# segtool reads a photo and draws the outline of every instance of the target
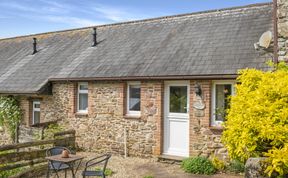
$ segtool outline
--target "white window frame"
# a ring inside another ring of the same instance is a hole
[[[32,112],[32,122],[33,126],[35,123],[36,125],[35,120],[34,112],[39,112],[41,115],[41,105],[40,101],[33,101],[32,104],[33,107]],[[40,105],[40,108],[35,108],[35,105],[38,104]],[[39,121],[40,123],[40,119],[39,117]]]
[[[80,113],[88,113],[88,106],[86,110],[81,110],[79,109],[80,105],[79,106],[80,98],[80,94],[86,94],[88,95],[87,106],[89,105],[89,100],[88,89],[86,90],[80,90],[80,86],[83,85],[87,85],[87,89],[88,87],[88,82],[80,82],[78,83],[77,96],[77,112]]]
[[[223,85],[227,84],[231,84],[232,86],[231,90],[231,94],[232,96],[235,95],[236,91],[235,93],[235,87],[236,81],[234,80],[219,80],[221,81],[217,80],[219,81],[213,81],[212,84],[212,89],[211,104],[212,108],[211,106],[211,124],[209,124],[213,127],[221,127],[223,123],[223,121],[216,121],[215,109],[216,105],[216,85],[219,84],[223,84]]]
[[[127,104],[126,102],[127,106],[126,104],[127,108],[127,115],[138,116],[142,115],[141,114],[141,82],[135,81],[137,82],[127,82]],[[129,104],[130,92],[130,86],[136,86],[134,85],[139,85],[140,91],[140,110],[138,111],[130,111],[129,108],[130,104],[129,106],[130,102]]]

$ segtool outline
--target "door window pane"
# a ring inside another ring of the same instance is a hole
[[[171,86],[170,89],[170,104],[169,108],[170,112],[177,113],[187,113],[187,86]]]
[[[226,109],[228,109],[230,105],[230,97],[232,93],[232,85],[230,84],[217,84],[216,87],[216,106],[215,110],[216,116],[215,120],[218,121],[225,121]]]
[[[140,86],[138,85],[129,85],[129,111],[140,111]]]

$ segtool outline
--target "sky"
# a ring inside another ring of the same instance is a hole
[[[6,38],[16,36],[32,34],[53,31],[77,28],[103,24],[115,23],[119,22],[144,19],[149,18],[195,12],[200,11],[253,4],[258,3],[269,2],[272,0],[0,0],[0,38]]]

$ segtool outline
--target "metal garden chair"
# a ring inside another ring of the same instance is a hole
[[[67,169],[69,169],[69,165],[65,164],[55,161],[49,161],[48,164],[47,174],[46,177],[49,178],[50,174],[50,170],[53,170],[56,174],[58,178],[59,178],[59,176],[57,172],[61,170],[65,170],[65,178],[67,175]],[[71,153],[71,152],[68,148],[64,147],[60,147],[59,146],[51,148],[46,151],[46,156],[52,156],[62,154],[63,149],[64,150],[67,150],[70,155]]]
[[[105,175],[105,171],[109,160],[111,156],[111,154],[104,154],[104,155],[88,160],[86,163],[84,171],[82,173],[83,178],[90,176],[98,176],[103,178],[107,177]],[[95,167],[98,165],[101,165],[100,170],[95,170]],[[93,168],[94,170],[92,170]]]

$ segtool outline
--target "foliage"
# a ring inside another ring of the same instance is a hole
[[[0,177],[3,178],[7,178],[11,176],[19,173],[23,171],[25,168],[21,167],[20,168],[16,168],[11,170],[1,171],[0,172]],[[5,165],[0,165],[0,167],[4,166]]]
[[[276,64],[271,60],[267,62],[268,66],[269,66],[275,69],[276,70],[281,70],[288,71],[288,66],[285,62],[281,62],[277,64]]]
[[[212,156],[211,161],[213,165],[215,168],[216,169],[220,171],[224,170],[225,168],[225,162],[214,156]]]
[[[18,168],[16,168],[11,170],[1,171],[0,172],[0,178],[7,178],[11,176],[19,173],[25,169],[22,167]],[[10,150],[8,151],[0,151],[0,155],[9,153],[14,152]],[[9,164],[0,164],[0,168],[1,167],[8,165]]]
[[[267,72],[254,69],[245,69],[240,71],[240,75],[238,78],[239,83],[236,87],[237,95],[231,97],[231,105],[226,118],[227,120],[224,125],[225,129],[222,136],[222,140],[228,150],[230,157],[244,162],[250,157],[269,156],[269,160],[272,166],[267,168],[268,173],[275,171],[281,175],[287,173],[285,166],[287,166],[288,157],[284,158],[279,158],[280,154],[285,155],[288,142],[288,67],[285,63],[280,63],[274,66],[276,70]]]
[[[142,178],[153,178],[155,177],[151,175],[147,175]]]
[[[44,131],[44,132],[43,136],[45,140],[54,139],[54,134],[58,132],[62,132],[64,130],[63,127],[62,127],[56,123],[52,123],[54,124],[49,124],[47,128]],[[41,138],[41,133],[39,132],[37,133],[35,133],[34,138],[38,140],[42,139]]]
[[[243,163],[240,161],[236,160],[232,160],[227,166],[227,170],[231,172],[238,173],[243,173],[245,171],[245,167],[244,163]]]
[[[277,172],[280,176],[288,173],[288,161],[287,157],[288,153],[288,145],[286,142],[284,146],[284,147],[279,149],[275,148],[273,148],[266,153],[264,155],[268,157],[266,163],[267,161],[268,165],[265,171],[265,173],[269,175],[270,176],[273,174],[271,173]]]
[[[108,168],[106,168],[105,173],[104,171],[105,176],[111,176],[114,172],[113,173],[112,169]],[[95,171],[99,171],[102,170],[100,167],[96,167],[95,170]]]
[[[8,128],[8,131],[12,139],[15,140],[15,136],[17,127],[19,124],[21,120],[22,112],[20,106],[19,101],[16,97],[10,96],[0,96],[0,126],[3,126]]]
[[[210,175],[215,173],[216,171],[216,170],[213,165],[211,161],[208,159],[204,157],[190,157],[192,158],[188,158],[184,160],[183,159],[181,166],[184,171],[189,173],[198,174],[203,174]]]
[[[49,124],[49,127],[48,125],[47,129],[44,130],[44,138],[47,139],[54,139],[54,134],[58,132],[62,132],[64,130],[63,127],[62,128],[59,124],[55,123],[53,124]]]

